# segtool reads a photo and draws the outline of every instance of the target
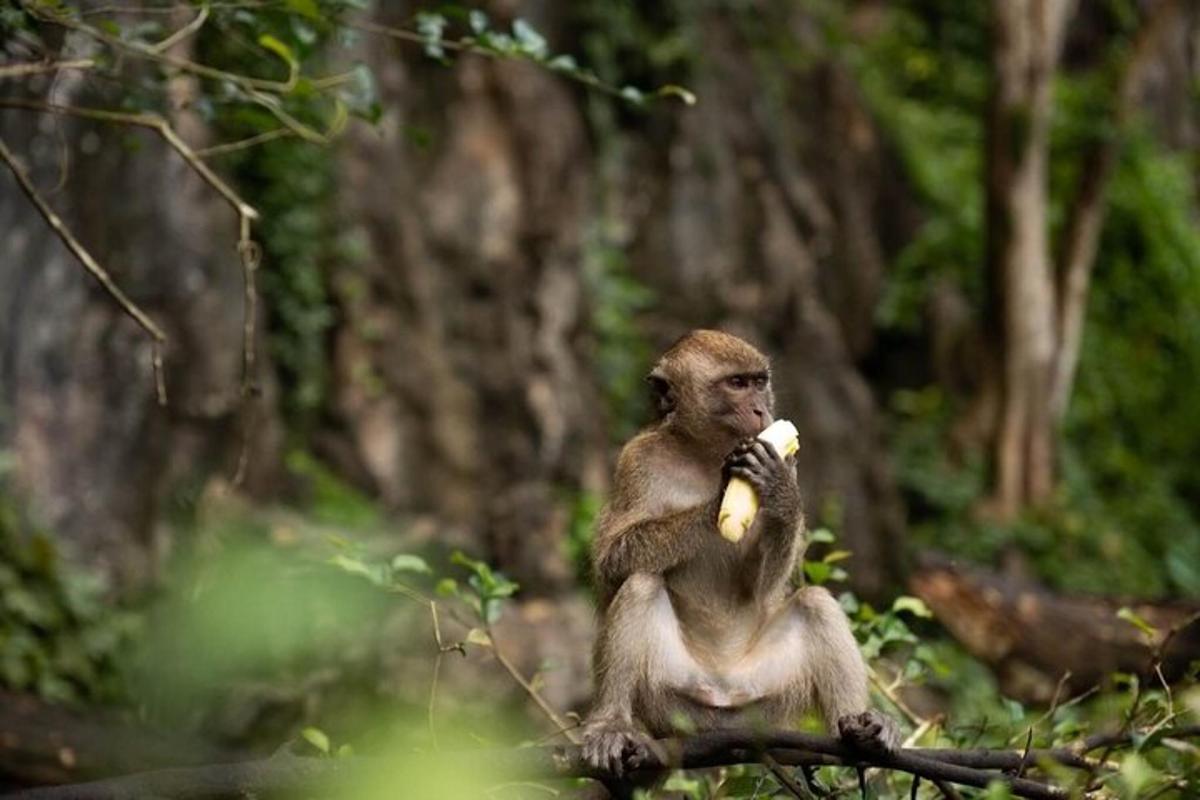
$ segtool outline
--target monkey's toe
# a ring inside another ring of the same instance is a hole
[[[592,768],[620,778],[627,772],[636,770],[654,761],[654,754],[650,738],[636,730],[603,729],[585,733],[581,751],[582,759]]]
[[[892,752],[900,746],[899,730],[895,722],[889,717],[873,709],[856,714],[845,715],[837,721],[839,736],[847,745],[866,752]]]

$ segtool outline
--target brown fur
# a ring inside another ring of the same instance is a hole
[[[762,479],[760,515],[745,538],[736,544],[721,538],[715,526],[723,485],[723,468],[744,470],[771,458],[728,455],[773,419],[773,397],[766,379],[738,388],[736,376],[768,374],[768,360],[751,345],[729,334],[701,330],[683,337],[663,355],[649,377],[660,401],[661,419],[634,437],[620,453],[611,497],[598,522],[593,551],[602,618],[595,653],[597,698],[584,730],[584,756],[597,767],[618,773],[646,756],[647,736],[671,735],[679,723],[705,729],[748,724],[782,724],[811,708],[819,710],[829,726],[842,724],[848,738],[870,739],[875,726],[884,746],[895,745],[895,727],[866,716],[856,724],[868,701],[866,670],[842,610],[825,589],[814,587],[793,590],[789,582],[803,550],[803,524],[793,465],[775,461],[773,469],[753,473]]]

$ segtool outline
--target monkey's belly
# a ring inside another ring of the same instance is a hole
[[[675,695],[693,706],[720,711],[734,711],[758,705],[766,698],[777,697],[789,689],[795,690],[797,675],[806,647],[793,620],[788,613],[778,613],[764,623],[759,613],[733,614],[722,620],[723,625],[703,636],[667,636],[659,644],[659,653],[664,656],[665,682]]]

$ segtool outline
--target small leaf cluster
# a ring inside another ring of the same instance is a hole
[[[604,82],[594,71],[580,65],[573,55],[552,53],[545,37],[526,19],[519,17],[513,20],[510,31],[497,29],[484,11],[451,8],[441,12],[425,11],[417,13],[416,22],[426,55],[445,63],[449,61],[448,51],[467,51],[494,57],[522,60],[537,64],[577,82],[615,96],[634,106],[644,106],[654,99],[675,98],[689,105],[695,104],[696,98],[690,90],[670,83],[649,91],[629,84],[617,87]],[[451,39],[447,34],[456,24],[465,22],[467,31],[460,36]]]
[[[118,660],[137,631],[139,619],[135,614],[108,605],[101,581],[70,566],[61,559],[51,539],[41,532],[23,533],[14,508],[0,500],[0,686],[13,690],[33,692],[49,700],[63,702],[110,699],[120,694]]]

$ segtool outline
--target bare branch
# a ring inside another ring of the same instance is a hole
[[[30,75],[57,72],[63,70],[88,70],[96,67],[96,62],[92,59],[75,59],[73,60],[32,62],[0,65],[0,80],[12,78],[26,77]]]
[[[68,249],[125,313],[139,325],[151,338],[153,343],[152,364],[155,377],[156,393],[160,404],[166,404],[166,392],[162,369],[161,347],[166,341],[166,334],[116,283],[110,275],[78,240],[59,216],[39,193],[28,175],[4,141],[0,138],[0,158],[9,168],[26,196]]]
[[[85,35],[114,49],[128,54],[155,61],[185,72],[211,79],[230,82],[248,91],[266,91],[286,94],[295,88],[298,76],[294,68],[290,70],[289,78],[283,81],[253,77],[227,71],[172,54],[160,52],[160,44],[150,45],[138,41],[122,39],[64,14],[53,14],[25,0],[20,5],[28,13],[40,21],[60,26]]]
[[[162,53],[181,41],[194,34],[202,27],[209,17],[209,7],[204,5],[190,22],[151,47],[154,52]]]
[[[199,158],[208,158],[248,149],[257,145],[294,135],[294,132],[287,128],[278,128],[239,140],[194,150]]]
[[[239,235],[237,247],[241,259],[244,283],[244,302],[242,392],[244,398],[255,397],[258,391],[255,379],[255,336],[257,308],[257,295],[255,277],[261,258],[261,249],[252,238],[252,223],[260,217],[258,211],[246,201],[207,164],[178,134],[166,119],[157,114],[141,112],[125,112],[54,104],[20,98],[0,97],[0,108],[14,108],[72,116],[153,130],[208,184],[232,207],[239,217]],[[238,476],[244,475],[247,444],[243,442],[242,452],[239,456]],[[253,420],[248,418],[245,427],[249,428]],[[161,365],[161,355],[154,362]]]
[[[640,778],[675,769],[702,769],[736,764],[767,763],[778,776],[783,765],[806,767],[822,766],[871,767],[908,773],[940,786],[952,797],[957,794],[950,784],[984,788],[994,781],[1006,784],[1014,796],[1042,800],[1066,800],[1068,791],[1045,782],[1007,774],[1023,764],[1049,759],[1071,768],[1084,769],[1092,762],[1079,760],[1079,753],[1102,746],[1129,746],[1132,732],[1126,731],[1089,739],[1074,749],[1016,751],[980,749],[947,750],[912,748],[889,754],[857,752],[831,736],[781,731],[728,730],[701,734],[678,740],[661,740],[656,751],[670,755],[668,761],[638,765],[634,774]],[[75,785],[28,790],[11,795],[12,800],[94,800],[138,796],[203,798],[299,791],[314,794],[375,765],[374,759],[358,757],[337,759],[296,757],[285,751],[261,761],[162,770]],[[441,760],[450,766],[466,764],[501,781],[582,777],[610,781],[612,776],[594,770],[582,760],[579,746],[558,746],[429,753],[431,769]],[[1174,737],[1200,736],[1197,727],[1181,727],[1169,733]],[[788,789],[802,798],[810,793],[797,782],[790,781]]]

